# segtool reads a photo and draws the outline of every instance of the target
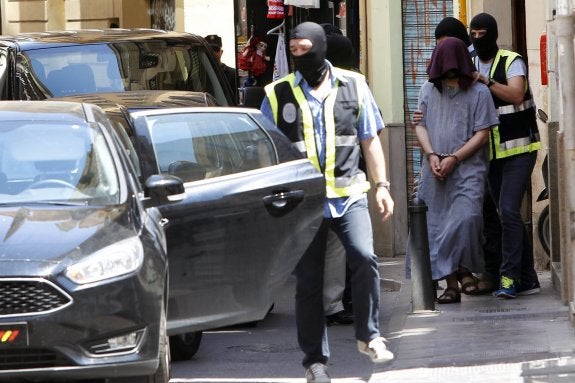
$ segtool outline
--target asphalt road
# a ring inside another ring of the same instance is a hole
[[[295,324],[294,301],[294,278],[292,277],[281,294],[276,300],[272,312],[262,321],[255,326],[236,326],[213,331],[205,332],[198,353],[189,361],[172,363],[172,376],[171,383],[217,383],[230,382],[269,383],[288,382],[292,383],[305,382],[304,376],[305,371],[301,365],[302,354],[297,344]],[[328,371],[334,383],[361,382],[368,382],[375,367],[368,357],[358,352],[352,326],[340,326],[329,326],[328,331],[331,354]],[[393,281],[383,280],[382,285],[382,304],[381,322],[384,336],[398,293]]]

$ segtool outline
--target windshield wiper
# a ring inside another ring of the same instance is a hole
[[[89,205],[88,201],[80,201],[76,202],[70,201],[51,201],[48,200],[44,201],[22,201],[4,202],[0,202],[0,206],[12,206],[35,205],[46,205],[67,206],[87,206]]]

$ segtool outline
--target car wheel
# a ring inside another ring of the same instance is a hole
[[[201,342],[202,336],[202,331],[196,331],[187,333],[170,336],[170,347],[171,353],[173,360],[178,361],[188,360],[192,358],[197,352]]]
[[[550,253],[550,235],[549,208],[548,204],[541,212],[539,216],[538,223],[538,228],[537,228],[539,240],[545,252],[549,257]]]
[[[160,328],[160,333],[161,335],[160,342],[159,363],[157,371],[153,375],[148,377],[147,383],[168,383],[170,379],[170,366],[171,362],[170,339],[167,334],[166,317],[167,315],[164,309],[162,316],[162,325]]]

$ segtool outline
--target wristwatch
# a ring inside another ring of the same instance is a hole
[[[488,83],[486,84],[489,89],[494,83],[495,85],[495,81],[491,78],[489,78],[488,81]]]
[[[381,181],[376,183],[376,188],[387,188],[385,189],[390,190],[390,182],[388,181]]]

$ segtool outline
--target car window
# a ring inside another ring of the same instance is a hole
[[[19,61],[23,66],[20,71],[26,71],[44,86],[47,91],[47,97],[59,97],[85,93],[140,90],[185,90],[207,92],[215,97],[219,105],[228,105],[225,92],[218,78],[206,48],[198,43],[188,43],[180,41],[176,44],[163,40],[150,41],[143,42],[134,41],[66,46],[53,46],[23,52]],[[21,92],[30,92],[29,85],[23,84]]]
[[[148,124],[157,163],[161,174],[171,174],[182,178],[184,182],[200,180],[252,170],[277,164],[272,143],[267,134],[250,118],[246,115],[241,113],[176,113],[178,114],[148,116]]]
[[[116,167],[106,141],[100,130],[85,124],[69,124],[61,122],[39,121],[30,122],[14,121],[4,121],[0,127],[0,203],[11,203],[52,201],[88,204],[114,204],[119,202],[119,182]]]

